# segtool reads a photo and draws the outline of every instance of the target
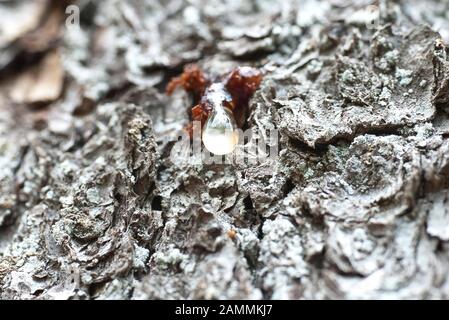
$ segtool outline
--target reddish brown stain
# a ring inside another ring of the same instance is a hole
[[[237,234],[237,232],[233,229],[231,229],[227,231],[227,234],[230,239],[234,240],[236,238]]]

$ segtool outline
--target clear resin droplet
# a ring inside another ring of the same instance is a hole
[[[224,155],[233,152],[238,142],[238,137],[237,126],[232,112],[227,108],[220,106],[216,106],[210,115],[203,129],[202,138],[204,144],[207,149],[214,154],[219,155]]]

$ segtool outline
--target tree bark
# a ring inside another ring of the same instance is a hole
[[[449,299],[449,51],[445,44],[449,42],[449,1],[344,1],[319,1],[129,0],[31,1],[17,0],[0,3],[0,232],[0,299],[263,299]],[[211,77],[223,76],[238,66],[254,66],[264,73],[263,81],[251,100],[245,126],[262,140],[264,131],[279,129],[279,155],[258,163],[240,164],[173,163],[174,139],[189,122],[191,96],[179,89],[170,97],[165,94],[166,83],[193,62]],[[66,7],[75,4],[80,10],[80,27],[69,25]]]

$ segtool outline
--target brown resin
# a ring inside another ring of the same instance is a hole
[[[181,75],[171,80],[166,89],[167,94],[171,95],[177,88],[181,87],[187,92],[191,94],[193,98],[194,105],[191,109],[191,117],[192,121],[200,121],[203,127],[218,98],[221,104],[231,110],[239,127],[243,126],[247,117],[249,99],[259,87],[263,76],[259,70],[251,67],[236,67],[226,76],[219,79],[213,82],[195,65],[188,65]],[[185,129],[192,135],[192,122]],[[212,84],[221,84],[214,86],[212,90]]]

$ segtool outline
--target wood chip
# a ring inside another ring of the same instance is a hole
[[[40,63],[28,69],[17,77],[13,83],[10,93],[10,96],[13,101],[17,103],[26,103],[28,104],[50,102],[55,100],[60,96],[63,87],[64,73],[61,63],[61,59],[58,51],[56,50],[47,54]]]

